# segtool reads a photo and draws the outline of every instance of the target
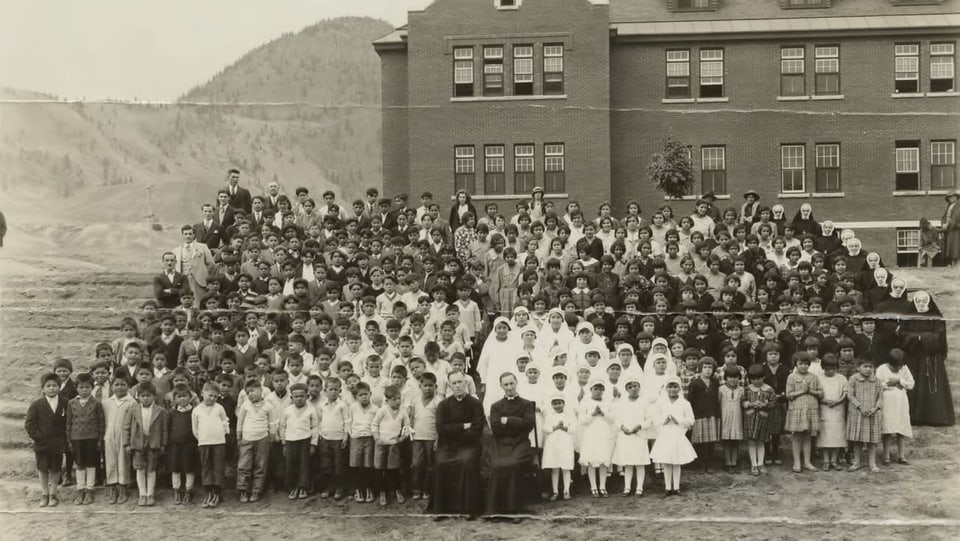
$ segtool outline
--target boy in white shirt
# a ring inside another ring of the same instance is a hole
[[[373,502],[374,498],[373,488],[374,484],[374,454],[375,444],[372,433],[372,424],[379,408],[371,402],[371,388],[367,383],[361,382],[356,385],[356,400],[350,407],[349,413],[348,430],[350,440],[349,445],[349,465],[351,473],[351,483],[355,488],[354,500],[358,503],[364,502],[368,503]]]

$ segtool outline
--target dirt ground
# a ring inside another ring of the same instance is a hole
[[[95,343],[116,338],[118,319],[133,312],[138,303],[150,296],[149,279],[154,264],[135,264],[140,273],[121,274],[93,271],[75,264],[66,269],[51,257],[41,259],[22,252],[0,258],[0,411],[0,539],[86,539],[137,529],[140,540],[166,539],[189,523],[190,536],[197,539],[312,538],[319,534],[333,538],[357,538],[369,535],[384,539],[614,539],[668,535],[680,538],[783,539],[846,538],[900,539],[960,539],[960,427],[916,429],[916,438],[907,444],[911,465],[885,467],[880,474],[837,472],[792,474],[788,464],[771,468],[768,476],[684,473],[682,498],[661,499],[662,487],[650,486],[644,499],[613,497],[603,501],[581,495],[568,502],[535,505],[530,511],[537,517],[518,524],[455,520],[437,523],[420,515],[422,504],[416,501],[382,510],[373,505],[325,501],[288,502],[282,493],[255,504],[239,506],[232,491],[227,491],[227,503],[215,511],[171,506],[169,490],[158,490],[158,507],[143,510],[131,503],[121,508],[104,504],[102,493],[96,505],[80,508],[65,504],[53,511],[34,508],[37,491],[32,469],[33,459],[22,424],[27,402],[37,395],[36,378],[58,357],[69,357],[80,370],[90,365]],[[959,272],[942,269],[918,271],[900,270],[911,288],[922,287],[932,292],[949,319],[949,370],[955,402],[960,401],[960,325]]]

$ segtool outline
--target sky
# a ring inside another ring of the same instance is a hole
[[[194,86],[205,82],[217,72],[250,50],[287,32],[296,32],[322,19],[348,15],[379,17],[398,27],[405,23],[407,9],[422,9],[431,0],[28,0],[1,0],[0,5],[0,86],[36,91],[71,99],[174,100]]]

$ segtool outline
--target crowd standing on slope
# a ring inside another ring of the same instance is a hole
[[[161,255],[163,269],[153,280],[155,299],[144,303],[140,315],[121,320],[117,337],[95,345],[91,361],[59,359],[40,381],[43,396],[30,406],[25,425],[35,451],[43,506],[59,505],[58,485],[76,485],[74,504],[93,504],[95,486],[105,485],[108,504],[125,504],[135,484],[137,505],[154,506],[158,484],[172,486],[172,504],[218,507],[228,478],[244,504],[281,490],[292,500],[353,498],[358,503],[425,500],[432,513],[507,514],[523,512],[532,490],[548,500],[569,499],[577,492],[606,498],[611,490],[638,497],[662,478],[663,496],[679,495],[682,467],[765,475],[787,456],[793,473],[908,464],[904,446],[915,425],[953,425],[954,413],[945,366],[947,351],[943,316],[927,291],[911,291],[851,232],[817,220],[806,202],[789,219],[783,205],[763,206],[756,191],[745,193],[743,206],[720,209],[706,193],[685,216],[662,204],[646,217],[634,200],[619,217],[606,202],[592,216],[572,200],[560,209],[538,187],[509,217],[493,202],[479,210],[462,190],[447,211],[426,192],[416,206],[402,193],[389,200],[370,188],[365,198],[342,206],[331,191],[317,200],[302,186],[289,198],[272,182],[264,195],[251,196],[232,169],[215,203],[201,205],[201,222],[181,227],[182,244]],[[481,471],[481,454],[490,455],[490,471]]]

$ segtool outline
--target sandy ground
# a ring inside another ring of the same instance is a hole
[[[384,539],[617,539],[665,535],[686,539],[720,536],[734,539],[899,538],[960,539],[960,428],[919,428],[907,448],[912,465],[887,467],[879,474],[841,472],[792,474],[788,465],[770,468],[769,476],[683,473],[683,498],[661,499],[662,487],[650,486],[644,499],[613,497],[602,501],[581,495],[568,502],[535,505],[530,511],[538,517],[518,525],[457,520],[436,523],[420,515],[422,503],[412,502],[382,510],[372,505],[317,500],[289,503],[283,494],[270,495],[264,502],[240,506],[232,490],[227,490],[227,503],[213,513],[199,508],[174,508],[167,489],[158,490],[158,507],[143,510],[131,503],[121,508],[104,504],[102,492],[96,505],[80,508],[65,504],[53,511],[37,510],[32,456],[22,428],[27,402],[35,396],[37,376],[58,356],[70,357],[78,368],[89,366],[95,343],[117,337],[116,323],[150,295],[149,273],[154,265],[136,261],[121,263],[126,268],[139,268],[139,274],[100,273],[87,267],[98,263],[88,260],[60,262],[55,254],[18,251],[15,258],[0,255],[0,359],[0,496],[0,539],[72,539],[101,538],[113,529],[123,538],[136,527],[140,540],[168,539],[172,531],[182,531],[185,517],[192,536],[200,539],[253,538],[306,539],[318,536],[345,539],[373,536]],[[960,351],[960,303],[956,297],[960,274],[942,269],[931,271],[899,270],[911,286],[933,291],[949,319],[951,351]],[[960,370],[953,352],[948,361],[955,401],[960,401]],[[40,272],[15,273],[8,263],[14,259],[20,267]]]

